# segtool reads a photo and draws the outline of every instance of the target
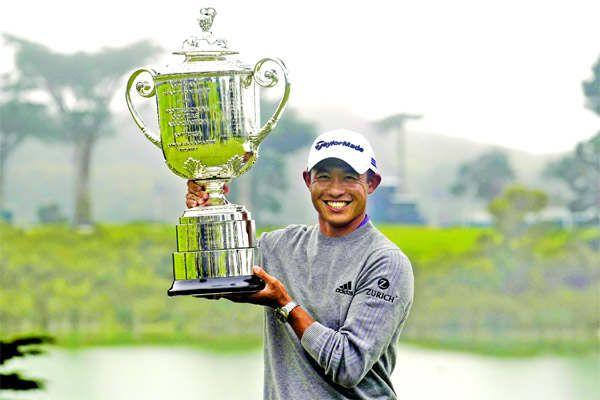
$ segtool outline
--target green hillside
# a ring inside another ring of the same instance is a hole
[[[260,346],[262,333],[262,309],[254,306],[184,297],[168,298],[166,292],[172,281],[171,254],[174,250],[175,233],[172,225],[140,223],[136,224],[99,225],[92,233],[82,234],[63,226],[40,226],[26,230],[5,225],[1,227],[1,262],[0,321],[3,337],[11,337],[26,333],[48,333],[56,337],[61,345],[138,344],[156,343],[193,344],[214,351],[236,351]],[[401,340],[423,345],[509,355],[535,354],[542,352],[581,352],[598,351],[597,329],[600,324],[600,312],[597,299],[600,292],[600,273],[597,257],[598,233],[596,229],[569,231],[554,229],[531,229],[508,249],[495,231],[483,229],[443,229],[385,226],[381,230],[402,248],[412,261],[415,274],[415,301]]]

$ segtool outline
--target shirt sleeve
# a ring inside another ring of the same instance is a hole
[[[324,369],[326,375],[331,377],[334,382],[345,387],[354,387],[359,383],[398,335],[412,304],[414,280],[411,264],[406,256],[399,250],[388,250],[378,255],[358,276],[356,288],[346,319],[337,331],[316,322],[310,325],[303,334],[301,341],[303,347]]]

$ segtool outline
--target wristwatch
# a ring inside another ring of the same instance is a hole
[[[275,317],[278,321],[282,323],[286,323],[288,319],[289,315],[292,310],[298,306],[298,304],[293,301],[292,301],[288,303],[283,307],[274,309],[274,313]]]

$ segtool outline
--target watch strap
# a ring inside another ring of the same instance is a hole
[[[282,323],[287,323],[288,319],[290,313],[294,308],[298,306],[298,304],[292,301],[282,307],[274,309],[274,314],[277,320]]]
[[[298,304],[293,301],[291,301],[281,308],[286,312],[289,316],[289,314],[294,308],[298,307]]]

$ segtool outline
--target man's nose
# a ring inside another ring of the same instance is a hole
[[[329,188],[329,194],[336,197],[340,196],[344,194],[345,194],[345,189],[342,183],[339,179],[333,179]]]

